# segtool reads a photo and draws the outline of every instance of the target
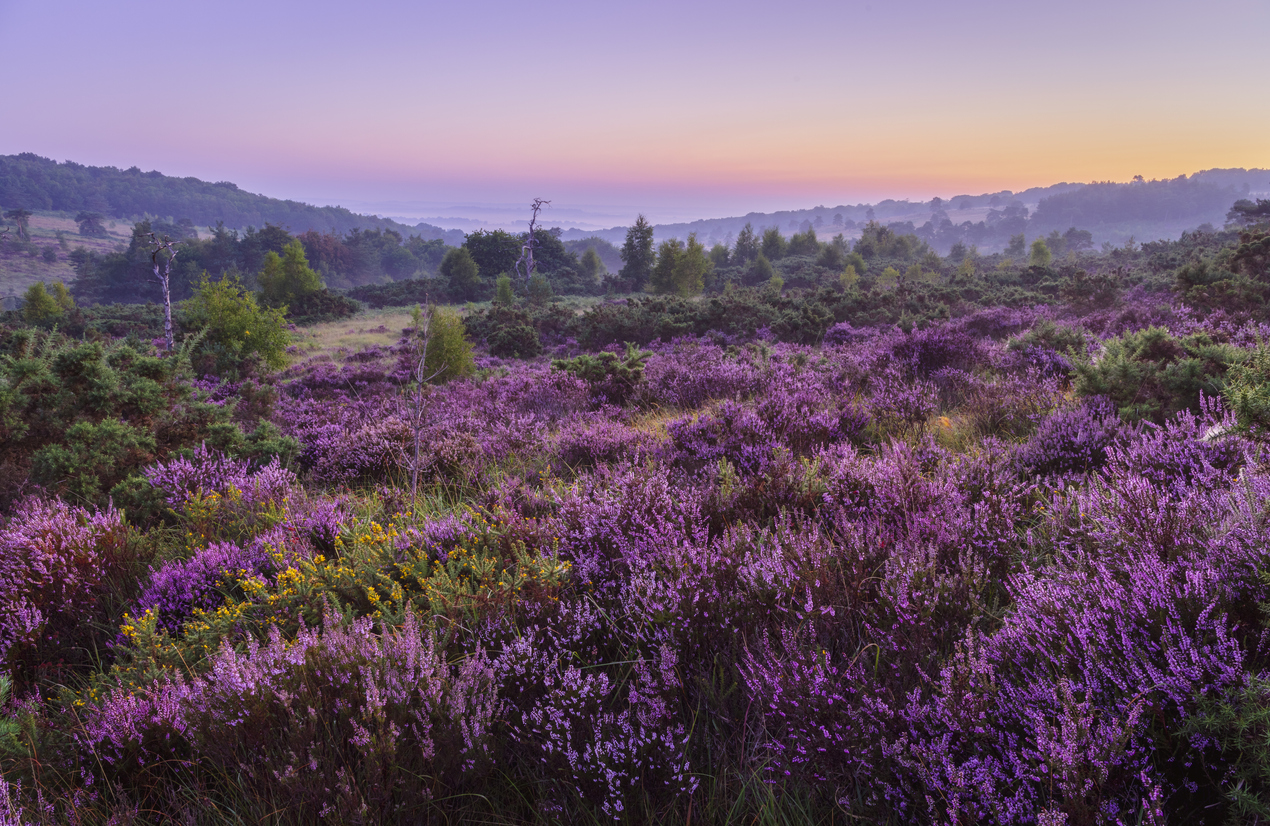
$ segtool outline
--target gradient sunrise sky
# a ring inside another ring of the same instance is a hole
[[[78,0],[0,0],[0,63],[6,68],[0,100],[0,154],[28,151],[53,158],[233,181],[249,191],[319,202],[519,203],[534,198],[683,218],[907,197],[921,199],[1071,181],[1172,177],[1206,168],[1270,166],[1270,4],[1264,0],[1045,2],[752,2],[446,2],[227,0],[216,3]]]

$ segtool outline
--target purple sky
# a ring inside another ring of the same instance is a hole
[[[640,209],[660,220],[902,197],[923,198],[1078,180],[1170,177],[1211,167],[1270,166],[1269,48],[1270,4],[1260,0],[1181,2],[805,2],[782,7],[767,2],[347,3],[320,0],[190,3],[0,0],[0,52],[8,69],[0,118],[0,154],[28,151],[55,158],[236,182],[248,190],[385,212],[470,215],[472,210],[546,197],[560,208],[616,219]]]

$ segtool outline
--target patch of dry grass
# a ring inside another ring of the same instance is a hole
[[[301,328],[294,338],[303,356],[311,357],[326,355],[339,362],[344,356],[374,345],[390,346],[398,341],[402,330],[411,324],[411,313],[400,309],[384,309],[380,310],[367,310],[347,319],[317,324]]]

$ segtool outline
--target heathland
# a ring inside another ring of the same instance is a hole
[[[1100,245],[1074,224],[1039,238],[1015,232],[999,252],[959,242],[942,251],[917,234],[867,219],[854,238],[743,224],[731,241],[660,237],[642,220],[609,241],[476,231],[457,246],[379,228],[341,233],[216,227],[208,234],[154,215],[76,259],[73,281],[33,283],[0,325],[0,823],[592,823],[1257,823],[1269,817],[1270,517],[1270,201],[1230,197],[1213,227],[1143,244]],[[155,267],[170,280],[173,328],[169,342]]]

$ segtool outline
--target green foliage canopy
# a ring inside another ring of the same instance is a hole
[[[237,278],[228,277],[212,282],[205,272],[195,295],[181,306],[180,317],[181,326],[190,331],[205,331],[199,349],[208,365],[219,376],[235,372],[245,363],[257,359],[272,369],[282,368],[287,362],[286,349],[291,342],[283,309],[259,307],[254,295],[244,289]]]
[[[266,254],[263,268],[258,277],[263,302],[270,307],[283,307],[323,288],[321,278],[309,265],[304,248],[299,240],[292,240],[285,245],[281,256],[271,251]]]

